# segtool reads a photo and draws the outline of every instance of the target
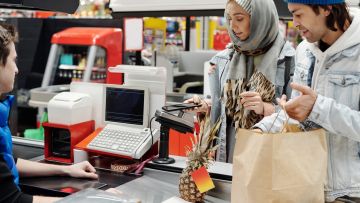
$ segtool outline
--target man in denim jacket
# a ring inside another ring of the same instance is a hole
[[[294,25],[298,27],[305,40],[298,46],[295,61],[295,71],[292,85],[293,91],[291,100],[287,102],[285,96],[280,100],[289,116],[294,119],[301,122],[306,127],[320,126],[327,131],[328,155],[328,171],[325,191],[326,201],[347,202],[360,202],[360,159],[359,155],[360,147],[360,114],[359,110],[360,102],[360,12],[357,8],[349,11],[343,0],[288,0],[288,7],[293,16]],[[269,131],[272,122],[276,115],[268,116],[255,126],[265,131]],[[283,119],[278,119],[271,131],[279,131]]]

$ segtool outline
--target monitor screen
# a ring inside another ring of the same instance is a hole
[[[113,122],[138,125],[143,125],[144,113],[144,103],[145,91],[143,90],[122,88],[108,87],[106,89],[106,94],[105,121],[109,122]]]

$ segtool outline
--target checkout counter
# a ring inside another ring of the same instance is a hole
[[[175,163],[165,165],[148,162],[140,175],[119,173],[111,170],[111,164],[114,160],[109,160],[106,164],[106,157],[90,151],[88,158],[89,162],[96,168],[99,176],[99,180],[91,180],[60,177],[47,177],[25,178],[20,180],[20,184],[24,192],[35,195],[56,196],[66,197],[65,200],[71,198],[78,193],[68,195],[86,188],[96,188],[103,190],[114,188],[134,198],[138,198],[141,202],[158,203],[165,201],[173,197],[179,197],[179,185],[180,175],[182,171],[186,166],[186,157],[170,156],[175,159]],[[99,84],[75,83],[69,86],[72,94],[65,93],[61,93],[53,98],[48,105],[49,119],[49,123],[61,123],[61,128],[67,129],[69,133],[62,133],[60,137],[69,137],[68,141],[72,145],[79,145],[87,139],[81,141],[73,140],[74,134],[77,130],[73,131],[71,126],[93,119],[96,123],[101,125],[106,113],[105,108],[98,108],[107,104],[105,100],[97,95],[104,95],[104,87]],[[165,103],[165,91],[164,84],[159,84],[156,79],[161,76],[161,80],[165,81],[165,70],[158,68],[159,73],[151,75],[144,71],[135,70],[137,72],[125,74],[127,85],[139,84],[140,78],[142,83],[146,83],[150,91],[150,106],[149,113],[155,116],[155,110],[160,109]],[[215,185],[215,189],[209,191],[206,196],[207,202],[230,202],[231,194],[232,164],[224,163],[214,163],[209,170],[210,174],[213,179]],[[75,156],[71,153],[57,153],[54,159],[54,153],[49,153],[52,142],[46,140],[50,134],[53,138],[55,133],[50,133],[45,129],[45,155],[32,158],[31,160],[44,162],[49,161],[53,162],[60,161],[65,164],[75,162]],[[51,115],[68,115],[74,119],[62,119]],[[131,71],[128,67],[123,66],[121,72]],[[58,124],[49,127],[60,128]],[[59,155],[67,154],[65,158],[59,157]],[[147,76],[146,78],[141,76],[144,72]],[[92,98],[90,102],[86,94]],[[91,116],[85,113],[92,112]],[[70,147],[64,147],[64,151]],[[50,126],[46,123],[45,128]],[[82,137],[81,134],[75,137]],[[89,103],[92,103],[92,109]],[[152,127],[155,127],[155,121]],[[93,129],[92,125],[89,129]],[[155,78],[153,83],[152,78]]]
[[[71,198],[78,193],[68,195],[80,190],[88,188],[98,188],[103,191],[110,188],[114,188],[132,197],[140,199],[143,203],[159,203],[174,197],[179,197],[179,185],[180,175],[182,171],[186,166],[186,157],[170,156],[175,159],[175,163],[163,165],[152,162],[148,162],[140,175],[131,174],[124,174],[117,172],[111,171],[111,164],[115,159],[109,160],[106,164],[106,157],[90,153],[88,160],[97,170],[99,176],[99,180],[93,180],[79,179],[67,177],[40,177],[20,179],[20,186],[25,193],[35,195],[68,197],[64,198],[65,200]],[[206,202],[230,202],[231,194],[232,164],[216,162],[209,167],[209,172],[214,182],[215,188],[209,191],[205,197]],[[18,157],[37,161],[46,162],[45,159],[52,161],[58,161],[63,159],[54,159],[47,154],[47,150],[45,150],[45,155],[34,157],[26,157],[16,156]],[[42,147],[29,144],[25,145],[27,151],[33,151]],[[23,142],[14,141],[14,149]],[[61,161],[64,163],[72,163],[73,159],[66,159],[71,162]],[[45,141],[45,149],[48,146]]]
[[[185,167],[186,157],[178,157],[172,156],[175,160],[175,164],[163,165],[159,165],[152,163],[148,164],[144,171],[144,175],[141,177],[123,185],[118,186],[116,189],[127,193],[132,194],[136,197],[140,198],[142,202],[146,202],[150,203],[161,202],[175,196],[179,196],[179,177],[183,168]],[[219,203],[226,202],[230,202],[231,192],[231,183],[232,165],[227,163],[222,163],[218,162],[211,166],[210,165],[209,173],[210,173],[215,185],[215,189],[209,191],[205,199],[208,202],[215,202]]]
[[[141,176],[128,175],[110,171],[107,169],[97,168],[97,173],[99,176],[99,180],[90,180],[60,177],[39,178],[26,178],[20,180],[20,184],[24,192],[38,195],[67,196],[64,200],[69,199],[73,196],[68,196],[70,191],[55,191],[46,187],[45,185],[50,185],[62,182],[65,182],[70,185],[77,185],[93,183],[104,183],[107,185],[99,189],[104,190],[111,188],[114,188],[134,198],[140,199],[142,203],[160,203],[174,197],[179,196],[178,184],[181,172],[185,165],[186,157],[181,157],[171,156],[177,161],[173,164],[165,165],[159,165],[151,162],[146,165]],[[232,164],[216,162],[209,167],[209,172],[215,184],[215,188],[209,191],[206,196],[205,202],[214,202],[221,203],[230,202],[231,192]],[[31,160],[39,161],[43,160],[43,156],[32,158]],[[44,184],[44,186],[35,185],[39,183],[39,182]]]

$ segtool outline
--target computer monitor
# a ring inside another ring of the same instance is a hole
[[[144,128],[148,127],[149,113],[149,92],[146,87],[142,87],[126,85],[105,85],[104,110],[104,123],[109,124],[109,123],[118,125],[122,125],[131,127]]]

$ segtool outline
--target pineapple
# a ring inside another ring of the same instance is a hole
[[[179,191],[182,199],[191,202],[204,202],[205,197],[205,193],[200,193],[191,176],[191,173],[196,170],[203,166],[207,168],[213,161],[213,155],[218,146],[213,146],[213,142],[216,138],[216,135],[221,123],[220,118],[213,127],[210,127],[210,123],[209,112],[207,115],[199,120],[200,126],[199,140],[196,135],[191,139],[192,143],[192,147],[187,149],[187,157],[188,155],[187,167],[185,168],[180,176]]]
[[[204,202],[205,197],[205,193],[200,193],[200,192],[194,182],[192,177],[191,176],[192,169],[188,166],[189,167],[185,168],[180,176],[179,190],[180,192],[181,198],[187,201],[192,202]]]

